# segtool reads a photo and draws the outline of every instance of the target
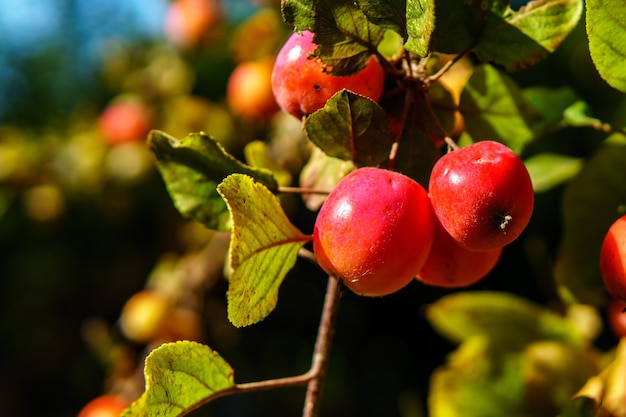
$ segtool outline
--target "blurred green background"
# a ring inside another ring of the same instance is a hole
[[[254,128],[228,115],[224,103],[226,81],[235,64],[232,41],[240,24],[266,6],[277,12],[276,2],[222,1],[224,16],[218,28],[202,45],[184,50],[173,48],[164,37],[163,24],[167,0],[3,0],[0,4],[0,416],[74,416],[87,401],[110,388],[111,358],[93,346],[93,329],[108,329],[107,340],[126,342],[117,322],[125,300],[142,288],[165,254],[184,254],[197,246],[195,239],[206,239],[176,212],[144,146],[108,147],[97,132],[97,117],[112,99],[131,94],[150,102],[156,115],[154,125],[176,135],[206,128],[240,154],[240,144],[263,135],[267,126]],[[394,296],[373,300],[346,295],[342,305],[324,406],[330,416],[420,416],[430,373],[453,348],[427,325],[420,307],[451,291],[412,286]],[[305,372],[308,365],[326,280],[314,267],[303,262],[290,275],[281,291],[279,306],[267,321],[247,329],[214,331],[205,339],[234,366],[238,381],[244,382]],[[503,289],[546,304],[556,296],[549,280],[551,266],[544,261],[554,255],[560,239],[560,187],[538,196],[536,214],[523,238],[507,248],[497,269],[475,288]],[[626,111],[623,97],[613,92],[598,76],[590,60],[582,23],[557,54],[535,67],[514,76],[523,85],[569,85],[589,103],[596,117],[609,122],[621,119]],[[295,389],[220,400],[193,415],[298,415],[304,391]],[[567,129],[537,145],[535,151],[554,149],[577,156],[588,156],[602,137],[591,129]],[[300,205],[294,211],[295,222],[308,232],[314,215]],[[219,282],[212,291],[221,324],[225,283]],[[132,351],[140,357],[147,347],[129,342]],[[598,343],[613,344],[612,335],[604,334]]]

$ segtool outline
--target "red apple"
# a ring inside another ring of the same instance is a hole
[[[433,244],[425,264],[417,276],[418,280],[430,285],[449,288],[464,287],[474,284],[483,279],[494,267],[500,258],[503,248],[497,248],[489,251],[477,252],[467,250],[451,237],[434,215],[435,230]]]
[[[429,191],[434,211],[444,228],[462,246],[471,251],[491,251],[509,244],[519,236],[528,224],[532,214],[534,203],[534,194],[530,176],[522,160],[505,145],[491,141],[482,141],[448,153],[439,159],[432,170],[429,185]]]
[[[606,234],[601,247],[599,267],[604,284],[608,292],[612,297],[622,301],[626,301],[626,214],[615,221],[609,228]]]
[[[138,343],[145,343],[160,338],[164,330],[164,326],[167,320],[171,315],[173,308],[172,304],[169,298],[162,293],[155,290],[145,289],[134,294],[127,300],[122,309],[120,317],[120,326],[123,333],[128,339]]]
[[[301,33],[293,33],[283,46],[277,55],[272,76],[272,86],[274,94],[279,105],[283,110],[298,118],[309,114],[323,107],[329,98],[344,88],[378,102],[382,94],[384,85],[384,72],[379,62],[372,56],[367,66],[357,73],[349,76],[334,76],[327,74],[325,66],[319,58],[310,58],[317,46],[313,41],[313,33],[308,30]]]
[[[278,111],[279,107],[274,97],[272,90],[271,79],[274,62],[274,58],[268,58],[263,60],[257,61],[242,62],[236,66],[228,81],[226,98],[229,106],[233,113],[244,118],[251,119],[261,119],[269,117]]]
[[[78,417],[119,417],[123,410],[127,408],[130,404],[130,401],[121,396],[112,394],[105,394],[95,398],[87,403],[79,412]]]
[[[424,264],[433,240],[433,216],[427,193],[422,186],[410,178],[392,171],[375,168],[360,168],[345,176],[329,195],[319,212],[315,223],[313,245],[316,257],[320,265],[327,273],[343,280],[346,286],[357,294],[369,296],[382,296],[396,292],[411,282]]]
[[[149,108],[139,99],[126,97],[120,97],[109,104],[100,115],[98,121],[98,127],[105,141],[110,145],[116,145],[122,143],[145,140],[152,124],[152,119]]]
[[[626,309],[626,302],[616,299],[611,299],[608,304],[606,313],[609,326],[612,331],[617,337],[621,338],[626,337],[626,312],[623,311]]]
[[[169,6],[166,13],[164,25],[166,39],[175,46],[187,48],[197,46],[207,33],[219,20],[221,16],[221,6],[219,0],[174,0]]]

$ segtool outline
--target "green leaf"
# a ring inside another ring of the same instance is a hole
[[[388,157],[393,140],[390,124],[385,112],[377,103],[366,97],[356,94],[344,89],[332,96],[327,102],[323,108],[308,116],[304,123],[304,128],[308,138],[317,146],[330,156],[345,160],[350,160],[359,166],[376,166]]]
[[[485,23],[489,14],[495,10],[496,15],[501,15],[508,5],[508,1],[500,0],[468,1],[459,2],[458,0],[436,0],[435,7],[435,26],[431,37],[430,50],[450,54],[455,54],[470,50],[476,45],[480,37]]]
[[[576,176],[583,166],[583,159],[560,154],[548,153],[542,153],[529,158],[524,161],[532,180],[533,188],[536,193],[544,192],[569,180]]]
[[[582,0],[535,0],[516,11],[507,8],[502,14],[495,12],[489,13],[482,34],[474,51],[481,60],[501,65],[508,71],[514,71],[522,69],[541,61],[555,51],[576,26],[582,14],[583,6]]]
[[[332,67],[328,73],[338,76],[352,75],[366,66],[377,47],[384,37],[385,29],[370,22],[362,10],[358,8],[353,0],[285,0],[281,4],[284,20],[295,27],[297,31],[310,30],[315,34],[313,40],[318,46],[313,55],[320,57],[325,65]]]
[[[626,92],[626,67],[624,63],[626,59],[626,3],[621,0],[586,0],[586,28],[589,41],[589,47],[592,60],[602,78],[610,85],[618,90]]]
[[[207,402],[216,395],[234,386],[234,372],[228,363],[217,353],[206,346],[195,342],[185,341],[167,343],[153,350],[146,359],[144,370],[146,389],[142,396],[120,415],[124,417],[174,417],[182,415],[201,404]]]
[[[227,297],[228,307],[228,317],[232,324],[238,327],[251,325],[264,319],[275,308],[278,298],[278,289],[284,278],[295,263],[300,248],[311,239],[292,225],[280,206],[279,200],[263,184],[255,182],[251,177],[240,174],[233,174],[225,179],[218,187],[218,191],[226,202],[232,217],[233,227],[229,251],[231,267],[233,271],[230,277]]]
[[[450,356],[446,364],[437,368],[431,376],[428,403],[430,417],[480,417],[491,416],[525,417],[529,415],[519,404],[524,395],[522,368],[518,355],[507,353],[483,337],[475,337],[465,341]]]
[[[444,336],[450,340],[457,343],[478,336],[485,337],[497,344],[514,348],[520,347],[534,341],[544,339],[559,340],[575,343],[583,343],[583,338],[571,321],[558,315],[536,304],[511,294],[498,292],[485,291],[481,292],[465,292],[452,294],[442,298],[427,308],[426,315],[431,324]]]
[[[350,172],[356,168],[352,162],[331,157],[315,146],[312,150],[311,155],[305,166],[302,168],[300,176],[300,186],[304,188],[326,192],[332,191],[339,181]],[[317,211],[326,199],[327,194],[315,193],[304,193],[302,197],[308,209],[312,211]]]
[[[392,30],[404,38],[406,37],[406,22],[407,0],[357,0],[357,5],[367,17],[369,21],[383,28]]]
[[[599,306],[605,301],[606,292],[600,276],[598,265],[601,245],[608,228],[620,215],[619,207],[626,203],[626,146],[606,142],[589,160],[578,175],[566,188],[562,199],[563,235],[554,272],[556,280],[564,297],[577,302]]]
[[[560,413],[558,417],[596,417],[600,410],[597,403],[593,398],[582,396],[578,396],[571,399],[562,413]]]
[[[180,213],[197,221],[209,228],[224,231],[230,230],[231,226],[230,217],[225,203],[216,190],[217,185],[227,176],[233,173],[243,173],[251,176],[273,190],[277,190],[278,184],[269,171],[262,169],[256,169],[243,164],[227,153],[218,142],[203,133],[192,133],[180,140],[157,130],[151,132],[148,138],[148,145],[156,158],[158,168],[176,208]]]
[[[526,144],[532,140],[534,136],[532,127],[542,116],[526,99],[521,90],[513,80],[490,65],[477,66],[461,94],[459,108],[464,118],[467,132],[476,140],[495,140],[505,144],[518,154],[522,151]]]
[[[428,54],[431,35],[435,27],[435,0],[406,0],[406,27],[408,38],[405,44],[405,48],[409,51],[421,57],[425,57]]]
[[[531,126],[537,135],[545,134],[567,125],[565,121],[566,113],[571,106],[578,102],[584,103],[573,89],[569,87],[553,88],[535,86],[523,90],[523,95],[527,101],[544,116]]]

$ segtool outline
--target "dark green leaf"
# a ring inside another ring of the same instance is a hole
[[[464,118],[467,132],[476,140],[494,140],[504,143],[517,153],[521,152],[526,144],[533,139],[534,133],[532,128],[542,116],[526,99],[521,90],[511,78],[489,65],[483,65],[476,68],[461,94],[459,108]]]
[[[626,3],[622,0],[586,0],[586,26],[589,43],[589,47],[592,59],[601,76],[614,88],[626,92],[626,54]]]
[[[501,65],[509,71],[523,69],[540,61],[556,50],[576,26],[581,16],[583,8],[583,0],[535,0],[516,11],[508,9],[501,14],[494,11],[488,14],[488,18],[482,30],[482,34],[474,50],[481,60]]]
[[[351,92],[347,90],[342,90],[331,97],[323,108],[315,112],[306,118],[304,128],[308,138],[328,155],[340,159],[353,161],[357,166],[377,166],[388,157],[393,140],[390,124],[385,113],[377,103],[368,98]]]
[[[579,174],[567,187],[563,197],[562,208],[564,228],[559,254],[555,268],[555,277],[564,297],[584,304],[600,305],[604,302],[606,292],[600,276],[598,264],[601,244],[610,225],[620,216],[619,207],[626,204],[626,145],[605,143],[587,163]]]
[[[428,54],[431,35],[435,27],[435,0],[406,0],[406,26],[408,38],[405,44],[406,49],[421,57],[425,57]]]
[[[572,179],[579,172],[583,165],[583,159],[560,154],[546,153],[542,153],[529,158],[524,161],[532,180],[533,188],[536,193],[544,192],[552,188]]]
[[[239,174],[233,174],[228,177],[218,186],[218,190],[226,202],[233,220],[233,228],[229,252],[230,266],[232,270],[227,297],[229,320],[237,327],[246,326],[259,322],[269,315],[277,304],[279,287],[286,275],[295,263],[300,248],[311,239],[291,224],[281,207],[278,198],[269,191],[263,184],[255,182],[250,176]]]
[[[357,4],[367,17],[369,21],[378,26],[394,31],[404,38],[406,37],[406,22],[407,0],[357,0]]]
[[[518,348],[534,341],[544,339],[559,340],[575,343],[583,343],[583,337],[571,321],[525,299],[506,293],[484,291],[482,292],[463,292],[445,296],[429,306],[426,311],[427,317],[433,326],[443,335],[453,342],[461,342],[473,337],[479,336],[488,338],[497,344],[514,348]]]
[[[566,110],[575,103],[581,100],[574,90],[569,87],[554,88],[542,87],[537,86],[524,89],[523,94],[526,99],[536,109],[541,113],[542,118],[538,118],[532,126],[533,130],[538,134],[544,134],[568,124],[564,122]]]
[[[122,417],[175,417],[185,414],[198,405],[209,401],[213,396],[234,386],[234,372],[228,363],[217,353],[208,347],[195,342],[184,341],[173,343],[167,343],[153,350],[147,358],[144,369],[146,389],[141,397],[122,413]]]
[[[219,143],[203,133],[193,133],[180,140],[159,131],[152,131],[149,136],[148,143],[157,160],[157,165],[174,204],[180,213],[193,219],[212,229],[226,231],[231,229],[230,217],[225,203],[216,190],[217,185],[226,177],[232,173],[243,173],[251,176],[273,190],[277,190],[278,184],[269,171],[262,169],[256,169],[243,164],[225,152]]]
[[[356,6],[354,1],[348,0],[286,0],[281,3],[283,15],[286,22],[295,26],[297,31],[310,30],[315,34],[313,40],[318,46],[314,53],[315,56],[319,56],[325,64],[331,67],[329,73],[338,76],[354,74],[366,66],[377,47],[383,38],[385,30],[369,21],[363,11]]]

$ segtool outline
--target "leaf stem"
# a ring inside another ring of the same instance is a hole
[[[311,188],[310,188],[282,186],[278,188],[278,192],[288,194],[288,193],[295,194],[316,194],[327,195],[330,193],[329,191],[319,190]]]

